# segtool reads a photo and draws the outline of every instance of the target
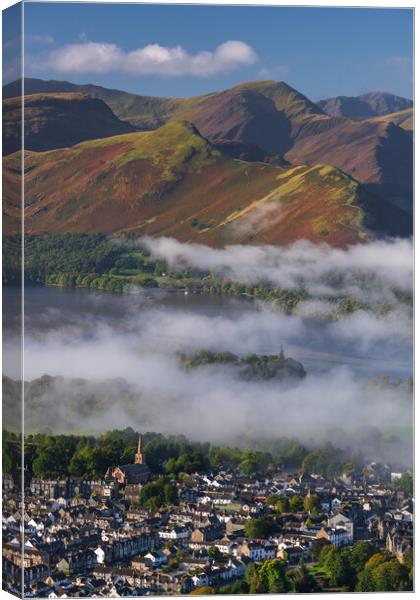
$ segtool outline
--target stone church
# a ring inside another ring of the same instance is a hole
[[[149,468],[146,463],[145,458],[143,453],[142,440],[141,436],[139,436],[137,451],[135,455],[134,464],[130,464],[114,467],[116,468],[109,468],[105,477],[106,478],[111,478],[122,486],[145,483],[149,480],[151,473]]]

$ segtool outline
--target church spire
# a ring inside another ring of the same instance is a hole
[[[142,448],[142,438],[139,434],[137,451],[135,455],[135,464],[143,464],[144,462],[144,460]]]

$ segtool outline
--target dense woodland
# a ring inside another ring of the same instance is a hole
[[[271,444],[271,452],[227,446],[219,446],[208,443],[190,442],[184,435],[168,436],[156,433],[145,433],[143,437],[146,460],[153,473],[157,475],[167,475],[173,479],[196,472],[212,472],[222,467],[237,468],[246,475],[256,474],[262,476],[270,470],[282,467],[305,471],[315,471],[330,476],[338,475],[345,470],[361,467],[362,457],[358,455],[350,456],[329,444],[320,449],[310,450],[294,440],[280,438]],[[92,436],[35,434],[25,435],[25,464],[29,476],[50,477],[64,477],[69,476],[93,478],[101,478],[109,465],[126,464],[132,462],[136,447],[138,435],[131,427],[124,430],[116,430],[104,433],[98,437]],[[21,442],[18,434],[3,430],[3,467],[5,471],[16,473]]]

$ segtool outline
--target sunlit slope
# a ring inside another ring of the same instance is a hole
[[[374,118],[373,121],[391,122],[398,126],[407,131],[413,131],[413,124],[414,112],[412,108],[407,109]]]
[[[28,152],[25,161],[25,229],[27,233],[80,232],[130,232],[140,235],[168,235],[183,241],[197,241],[217,246],[238,242],[264,242],[283,244],[303,238],[341,246],[367,239],[378,233],[406,234],[408,225],[403,213],[364,191],[356,181],[338,169],[325,165],[281,167],[259,162],[246,162],[227,157],[201,136],[193,125],[183,121],[171,123],[155,131],[134,133],[81,143],[70,148],[40,153]],[[18,204],[18,187],[12,187],[4,201],[9,233],[18,231],[18,224],[13,222],[13,207]],[[11,155],[4,160],[6,177],[17,184],[16,155]]]

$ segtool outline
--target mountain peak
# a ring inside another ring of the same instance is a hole
[[[413,103],[411,100],[386,92],[375,91],[377,92],[370,92],[357,96],[341,96],[333,97],[321,100],[316,104],[331,116],[353,118],[368,118],[381,116],[408,109],[413,107]]]

